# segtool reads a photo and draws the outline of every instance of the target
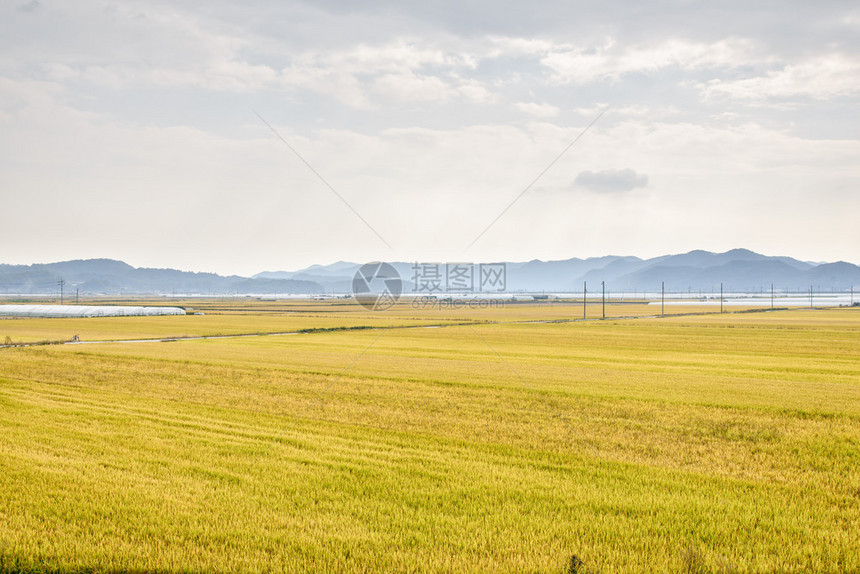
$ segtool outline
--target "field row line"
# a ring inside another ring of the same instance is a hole
[[[119,343],[124,344],[190,341],[266,337],[298,335],[331,332],[370,330],[416,329],[425,328],[438,328],[452,326],[463,326],[475,324],[488,324],[497,322],[475,321],[477,322],[469,322],[446,323],[423,325],[407,325],[377,326],[365,325],[345,327],[325,328],[310,328],[291,331],[258,333],[241,333],[221,335],[199,335],[127,339],[99,340],[86,341],[82,340],[71,340],[43,341],[24,343],[0,344],[0,348],[20,348],[42,346],[67,345],[94,345]]]
[[[291,331],[264,333],[241,333],[221,335],[203,335],[124,339],[83,341],[76,340],[43,341],[24,343],[0,344],[0,348],[17,348],[58,345],[93,345],[119,343],[125,344],[211,340],[296,335],[332,332],[367,330],[394,330],[440,328],[449,327],[483,325],[532,324],[555,324],[617,320],[654,319],[664,317],[679,317],[713,315],[720,314],[715,312],[691,312],[668,315],[637,315],[610,317],[568,318],[554,319],[501,321],[482,320],[412,325],[396,325],[380,326],[364,325],[345,327],[300,329]],[[790,310],[786,308],[754,310],[767,313]],[[733,311],[722,314],[745,314],[752,311]]]

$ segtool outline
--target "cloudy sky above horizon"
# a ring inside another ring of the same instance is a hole
[[[723,251],[741,246],[770,255],[860,263],[860,5],[853,2],[569,2],[453,1],[434,2],[315,0],[192,1],[1,0],[0,21],[0,263],[27,263],[98,257],[120,258],[130,264],[249,275],[264,270],[289,270],[339,260],[475,261],[557,259],[615,254],[645,257],[701,249]],[[268,128],[267,121],[303,161]]]

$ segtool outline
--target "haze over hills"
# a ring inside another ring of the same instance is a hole
[[[17,293],[40,294],[58,292],[58,280],[64,279],[66,293],[74,294],[76,289],[82,294],[208,294],[217,295],[255,293],[261,294],[280,293],[313,294],[322,292],[322,286],[310,281],[295,280],[255,279],[237,276],[222,276],[212,273],[197,273],[169,269],[135,268],[123,262],[109,259],[91,259],[29,265],[0,265],[0,293]]]
[[[632,256],[606,256],[584,259],[574,258],[556,261],[507,262],[507,292],[581,292],[584,281],[594,285],[604,281],[612,291],[658,291],[663,281],[667,290],[678,292],[719,290],[721,281],[725,290],[757,292],[770,289],[771,284],[779,291],[807,291],[810,286],[819,291],[840,291],[860,284],[860,267],[844,262],[818,264],[802,261],[789,257],[771,257],[743,249],[735,249],[721,254],[698,250],[682,254],[643,259]],[[253,276],[257,278],[313,280],[325,285],[348,286],[360,263],[340,262],[327,266],[318,265],[293,272],[264,272]],[[414,276],[413,263],[392,262],[409,287],[404,292],[411,290]]]
[[[771,284],[779,291],[805,291],[812,287],[817,291],[842,291],[860,285],[860,267],[846,262],[810,263],[787,257],[771,257],[743,249],[735,249],[722,254],[698,250],[682,254],[643,259],[631,256],[606,256],[584,259],[573,258],[557,261],[506,262],[506,292],[581,292],[584,281],[593,287],[603,281],[612,292],[658,291],[662,281],[670,292],[717,291],[721,282],[727,291],[757,292],[770,289]],[[353,276],[362,264],[342,261],[327,265],[315,265],[296,271],[263,272],[251,277],[225,276],[168,269],[136,268],[118,260],[93,259],[29,265],[0,265],[0,294],[48,294],[57,292],[59,279],[66,281],[66,293],[99,294],[190,294],[213,295],[262,294],[345,294],[351,292]],[[404,293],[416,292],[413,281],[416,277],[413,262],[392,262],[402,279]],[[445,268],[442,264],[441,269],[443,292]]]

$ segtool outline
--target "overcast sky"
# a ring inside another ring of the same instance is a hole
[[[699,249],[722,251],[737,247],[803,259],[860,261],[860,5],[855,1],[585,2],[277,0],[225,1],[0,0],[0,263],[27,263],[98,257],[122,259],[133,265],[245,274],[344,260],[473,261],[556,259],[614,254],[646,257]],[[523,195],[526,189],[578,135],[580,139]],[[291,151],[256,114],[269,123],[320,177]]]

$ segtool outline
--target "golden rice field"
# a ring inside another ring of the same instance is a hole
[[[0,348],[0,571],[173,572],[859,572],[860,556],[860,308],[693,315],[624,319],[548,322],[581,317],[581,305],[533,303],[493,309],[415,309],[403,304],[385,314],[331,302],[253,303],[208,302],[203,314],[188,317],[0,320],[0,339],[47,341],[78,334],[86,340],[314,331],[273,336],[135,343]],[[614,306],[608,316],[654,315],[654,306]],[[590,318],[600,317],[600,307],[588,307]]]
[[[481,302],[428,303],[420,299],[404,299],[400,304],[383,312],[368,310],[353,300],[332,299],[324,302],[301,300],[259,301],[238,298],[215,300],[135,300],[133,304],[156,305],[180,305],[188,308],[189,316],[24,319],[0,317],[0,344],[37,343],[69,341],[76,335],[83,341],[123,340],[130,339],[208,337],[247,334],[269,334],[311,330],[397,327],[465,323],[543,321],[637,317],[659,315],[662,307],[642,301],[610,301],[605,307],[598,301],[590,301],[584,308],[581,302],[573,303],[566,301],[515,303],[509,301]],[[715,309],[698,306],[677,305],[665,308],[666,315],[713,313]],[[123,304],[122,301],[96,300],[106,304]],[[742,310],[746,308],[736,307],[732,310]]]

